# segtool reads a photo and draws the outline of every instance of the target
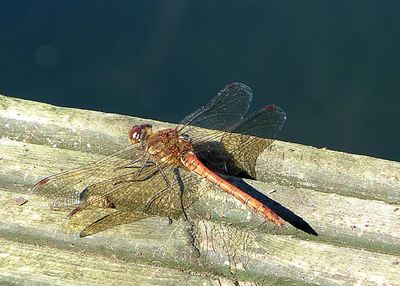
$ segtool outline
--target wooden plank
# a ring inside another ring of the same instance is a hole
[[[0,259],[1,265],[0,280],[0,284],[6,283],[22,285],[29,284],[46,285],[122,285],[163,285],[219,285],[218,279],[204,277],[198,276],[167,268],[137,263],[123,261],[110,257],[106,257],[85,252],[85,250],[75,251],[64,250],[43,245],[33,245],[25,243],[21,243],[8,240],[0,239]]]
[[[164,285],[178,280],[175,269],[183,271],[183,280],[193,276],[193,284],[199,282],[211,283],[223,281],[228,284],[237,281],[257,282],[262,284],[281,283],[332,285],[352,284],[373,285],[398,285],[400,274],[400,207],[397,199],[399,163],[324,150],[278,141],[260,156],[257,168],[258,181],[246,180],[238,183],[258,190],[282,205],[275,208],[287,223],[281,228],[262,223],[261,219],[217,189],[209,189],[208,185],[198,187],[207,188],[207,192],[190,210],[191,221],[178,220],[169,225],[167,218],[149,218],[131,225],[122,226],[82,239],[75,235],[61,232],[66,213],[52,211],[30,202],[22,206],[13,205],[13,198],[22,196],[30,200],[29,189],[39,178],[92,161],[126,145],[126,130],[141,120],[124,116],[56,107],[44,104],[4,97],[0,97],[0,122],[1,130],[0,151],[0,206],[0,241],[15,246],[4,250],[0,269],[11,260],[16,261],[19,254],[13,255],[13,250],[27,249],[31,261],[40,256],[41,247],[52,254],[45,257],[46,262],[61,257],[60,265],[42,262],[52,269],[46,279],[59,279],[61,285],[88,281],[77,276],[72,280],[65,274],[68,259],[84,251],[89,258],[105,257],[105,266],[116,258],[118,266],[127,263],[140,265],[128,274],[139,279],[149,264],[148,276],[155,266],[171,273],[171,279],[157,280],[156,284]],[[28,278],[19,276],[12,271],[0,277],[6,281],[21,281]],[[339,179],[347,169],[353,169],[347,183]],[[75,265],[96,273],[96,267],[87,267],[83,259]],[[306,234],[311,228],[318,233],[318,237]],[[24,267],[32,262],[22,262],[12,267]],[[104,270],[108,278],[114,276],[114,271]],[[155,126],[166,126],[154,121]],[[32,246],[40,247],[33,252]],[[93,272],[88,277],[97,277]]]
[[[318,239],[344,245],[348,244],[391,253],[400,253],[400,226],[398,222],[400,206],[373,200],[368,200],[334,194],[329,194],[308,189],[290,187],[273,183],[268,183],[246,180],[247,184],[266,194],[271,198],[281,203],[284,207],[278,210],[282,217],[296,226],[300,227],[303,219],[314,228],[319,235]],[[99,157],[81,152],[60,149],[6,140],[0,140],[0,147],[3,154],[1,175],[4,182],[32,185],[34,182],[47,175],[78,166]],[[247,225],[251,219],[254,226],[261,222],[257,216],[250,213],[242,206],[233,199],[218,190],[212,190],[193,208],[198,214],[208,215],[212,214],[216,218],[220,217],[231,209],[235,210],[231,223],[244,221]],[[277,229],[267,225],[262,228],[273,230],[276,233],[281,233],[295,235],[299,237],[308,237],[303,231],[289,225],[281,229]],[[13,158],[20,158],[17,163]],[[37,162],[33,167],[31,162]],[[12,176],[6,178],[7,174]]]
[[[353,196],[361,198],[373,199],[395,204],[400,204],[400,194],[399,190],[400,180],[400,164],[396,162],[364,156],[345,153],[323,149],[319,149],[298,144],[280,142],[266,149],[264,153],[259,157],[258,171],[258,175],[257,179],[264,181],[272,178],[279,183],[299,187],[303,187],[329,193],[335,193],[347,196]]]

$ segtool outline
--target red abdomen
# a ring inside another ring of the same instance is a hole
[[[265,218],[277,225],[282,225],[282,222],[278,215],[265,205],[261,202],[235,186],[213,172],[204,165],[197,157],[194,153],[188,152],[185,157],[182,161],[183,165],[193,172],[213,183],[219,187],[226,192],[230,194],[241,202],[260,215]]]

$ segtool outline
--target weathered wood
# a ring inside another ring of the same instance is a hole
[[[396,162],[364,156],[345,153],[323,149],[319,149],[292,143],[280,142],[266,149],[263,155],[259,157],[258,179],[263,181],[272,178],[282,184],[313,189],[323,192],[331,193],[335,193],[346,196],[353,196],[368,199],[374,199],[394,204],[400,204],[400,164]]]
[[[22,285],[31,285],[35,284],[42,285],[58,285],[62,284],[79,285],[86,285],[90,284],[97,285],[101,284],[114,285],[185,285],[189,284],[198,285],[219,285],[217,278],[212,278],[202,277],[167,268],[119,260],[111,257],[106,257],[89,253],[84,250],[74,251],[45,246],[45,244],[37,245],[17,242],[10,240],[0,239],[1,270],[0,277],[2,284],[6,283]]]
[[[77,284],[82,283],[108,284],[120,281],[144,284],[207,284],[242,282],[268,284],[309,284],[332,285],[352,284],[373,285],[400,285],[400,244],[399,163],[362,156],[348,154],[277,141],[260,156],[257,167],[257,181],[246,180],[248,187],[256,189],[282,205],[275,208],[287,223],[281,228],[262,223],[261,219],[217,189],[208,190],[189,211],[190,221],[178,220],[169,225],[168,219],[153,217],[128,225],[120,226],[80,240],[77,235],[64,233],[62,227],[66,213],[49,210],[31,201],[21,207],[12,202],[20,196],[30,200],[29,190],[36,181],[45,176],[90,162],[127,145],[126,133],[133,124],[150,121],[119,115],[57,107],[50,105],[0,96],[0,245],[0,281],[19,283]],[[151,121],[157,127],[166,127],[163,123]],[[303,231],[319,233],[318,238]]]

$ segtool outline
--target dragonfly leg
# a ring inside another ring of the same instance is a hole
[[[183,197],[185,189],[185,187],[180,174],[179,168],[174,168],[175,178],[176,176],[176,181],[178,182],[180,191],[180,200],[181,208],[183,212],[183,214],[185,218],[185,220],[189,220],[188,219],[183,202]]]
[[[154,166],[157,164],[154,161],[148,160],[143,164],[139,165],[128,165],[121,168],[132,168],[137,169],[141,168],[141,169]]]
[[[147,167],[151,167],[156,165],[156,163],[154,161],[150,160],[149,161],[147,157],[144,164],[135,164],[142,161],[142,158],[138,158],[140,159],[132,160],[132,162],[127,165],[123,165],[115,167],[113,170],[114,171],[116,171],[122,169],[126,169],[130,168],[137,169],[141,168],[142,169]]]
[[[143,170],[147,167],[151,167],[155,165],[155,163],[151,161],[147,161],[146,162],[146,163],[141,166],[141,170],[136,174],[134,172],[131,174],[135,176],[125,178],[122,180],[117,181],[112,184],[117,185],[122,183],[144,181],[149,179],[158,173],[159,171],[158,169],[148,174],[144,177],[140,177],[140,174],[141,176]],[[147,163],[148,162],[150,163],[147,165],[146,165]]]
[[[113,171],[115,171],[126,168],[134,168],[134,166],[133,165],[140,161],[143,158],[139,158],[135,160],[131,160],[133,161],[129,164],[131,165],[121,165],[114,168],[113,167]]]
[[[144,165],[143,163],[138,174],[139,176],[147,166],[146,165],[148,161],[149,163],[150,154],[147,154],[144,161],[145,161]],[[154,164],[155,166],[155,163]]]

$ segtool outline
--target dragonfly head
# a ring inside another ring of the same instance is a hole
[[[146,139],[147,135],[151,134],[152,130],[152,125],[150,124],[139,124],[141,125],[136,125],[131,128],[128,134],[129,140],[132,144],[140,143],[142,140]]]

